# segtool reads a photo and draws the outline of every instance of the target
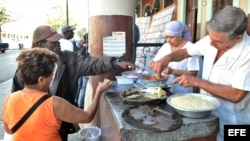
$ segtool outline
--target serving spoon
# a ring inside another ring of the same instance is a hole
[[[141,72],[139,72],[140,76],[145,70],[146,69],[141,69]]]

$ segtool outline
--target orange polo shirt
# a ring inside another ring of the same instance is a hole
[[[14,141],[61,141],[61,138],[58,131],[60,127],[61,123],[61,121],[56,118],[53,111],[53,97],[50,97],[41,104],[31,115],[25,122],[13,135],[13,137]],[[4,102],[4,104],[2,112],[3,120],[7,124],[9,129],[11,129],[23,116],[34,104],[37,100],[39,100],[42,96],[46,94],[47,93],[26,93],[22,91],[17,91],[7,96]]]

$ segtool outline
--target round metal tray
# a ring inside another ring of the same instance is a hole
[[[131,126],[137,129],[142,130],[153,132],[166,131],[174,130],[181,127],[183,123],[182,118],[182,117],[173,110],[169,109],[166,104],[164,106],[148,105],[139,105],[128,108],[122,112],[122,117],[125,122]],[[145,120],[152,120],[153,118],[154,122],[151,125],[145,124]],[[138,116],[134,115],[139,113],[141,113],[141,115],[136,115]],[[158,111],[154,110],[156,109],[161,109]],[[161,111],[163,112],[158,112]]]
[[[142,104],[157,104],[164,103],[166,100],[168,96],[167,97],[167,92],[164,90],[160,90],[164,93],[162,97],[158,98],[152,98],[154,99],[146,97],[145,98],[145,94],[150,93],[154,91],[160,87],[149,87],[147,88],[134,88],[125,90],[120,93],[120,97],[123,102],[127,104],[139,105]],[[139,95],[142,95],[136,98],[127,98],[130,96],[134,94],[135,94],[135,93]]]

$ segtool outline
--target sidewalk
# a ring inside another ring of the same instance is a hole
[[[7,94],[9,94],[11,91],[12,81],[11,79],[9,80],[4,82],[0,84],[0,141],[3,141],[4,139],[4,131],[2,117],[2,109],[4,100]],[[68,138],[68,141],[81,141],[78,137],[77,133],[73,134],[70,134]],[[80,124],[80,127],[83,128],[83,124]]]
[[[6,95],[10,93],[11,89],[12,80],[11,79],[9,80],[4,82],[0,84],[0,140],[3,140],[4,138],[4,131],[2,119],[2,109],[4,100],[6,96]]]

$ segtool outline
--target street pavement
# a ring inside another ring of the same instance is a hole
[[[2,83],[0,83],[0,141],[4,141],[4,131],[2,117],[2,109],[4,100],[7,94],[9,94],[11,92],[12,80],[13,79],[10,79]],[[70,134],[68,140],[69,141],[81,141],[79,137],[78,138],[78,133],[74,133],[76,134]],[[81,128],[83,128],[83,125],[80,125]],[[41,130],[40,128],[39,130]]]

